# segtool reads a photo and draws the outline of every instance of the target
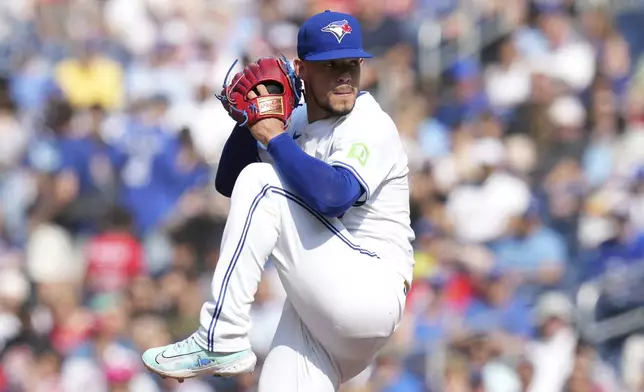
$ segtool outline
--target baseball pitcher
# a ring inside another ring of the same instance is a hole
[[[213,300],[202,305],[200,328],[189,338],[169,346],[150,349],[142,355],[147,368],[162,376],[181,380],[202,375],[232,376],[253,371],[257,360],[247,337],[251,324],[249,312],[268,257],[273,261],[288,295],[278,329],[260,376],[259,392],[331,392],[364,370],[390,338],[401,320],[414,264],[411,245],[414,235],[410,227],[407,159],[395,124],[369,93],[359,91],[362,59],[373,57],[362,49],[362,32],[357,20],[349,15],[327,11],[310,17],[298,30],[297,57],[292,68],[284,59],[264,58],[248,66],[225,84],[219,99],[238,124],[226,144],[216,178],[216,190],[231,198],[230,212],[223,236],[220,256],[212,281]],[[305,104],[299,107],[303,86]]]

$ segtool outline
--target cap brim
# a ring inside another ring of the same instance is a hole
[[[311,54],[302,59],[306,61],[324,61],[345,59],[358,58],[374,58],[371,54],[359,49],[338,49],[334,50]]]

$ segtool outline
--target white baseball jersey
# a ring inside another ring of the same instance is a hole
[[[334,166],[345,168],[352,172],[365,190],[365,194],[341,217],[341,221],[348,231],[366,247],[399,263],[398,271],[411,283],[414,262],[411,242],[414,238],[414,233],[410,226],[409,189],[408,176],[408,160],[396,126],[388,114],[384,112],[370,93],[362,92],[358,97],[353,111],[347,116],[322,120],[309,124],[305,105],[298,107],[293,114],[287,131],[301,148],[308,154]],[[263,162],[272,162],[269,154],[260,145],[258,154]]]

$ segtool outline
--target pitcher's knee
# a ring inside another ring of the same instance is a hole
[[[241,171],[236,182],[235,187],[242,186],[245,188],[249,186],[254,187],[261,188],[266,185],[270,185],[281,186],[281,183],[274,166],[268,163],[259,162],[250,164]]]

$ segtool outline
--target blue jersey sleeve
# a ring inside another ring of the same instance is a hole
[[[249,131],[246,128],[236,125],[224,146],[217,170],[215,181],[215,187],[219,193],[227,197],[231,196],[236,180],[243,169],[250,164],[258,161],[257,148],[257,142]]]
[[[277,166],[278,170],[286,184],[293,188],[298,195],[311,207],[323,215],[333,217],[338,217],[347,211],[358,199],[364,192],[357,179],[349,170],[339,167],[335,167],[305,153],[294,141],[290,135],[284,133],[272,139],[266,148]]]

